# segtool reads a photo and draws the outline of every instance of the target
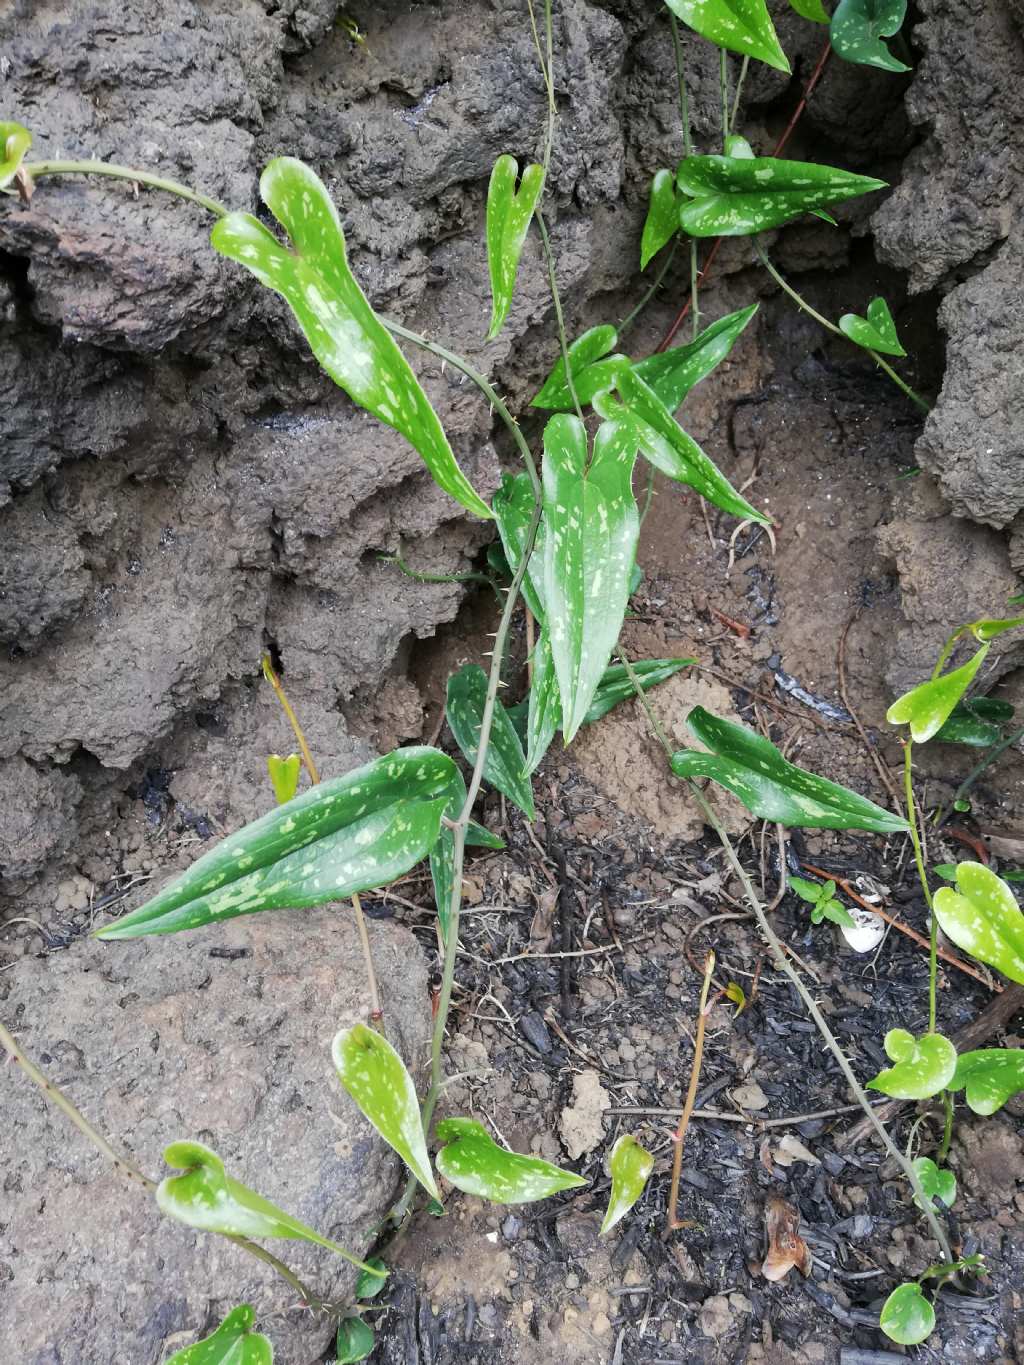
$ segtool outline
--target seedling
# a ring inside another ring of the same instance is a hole
[[[835,896],[836,884],[831,880],[824,883],[816,883],[797,876],[790,876],[789,881],[790,886],[797,895],[811,906],[811,922],[816,925],[826,918],[837,925],[853,929],[857,925],[849,912]]]

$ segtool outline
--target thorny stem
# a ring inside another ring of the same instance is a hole
[[[928,884],[923,851],[913,791],[912,768],[912,739],[904,743],[904,787],[910,835],[914,851],[916,867],[928,909],[930,922],[929,949],[929,1032],[935,1032],[937,1016],[936,990],[937,986],[937,921],[934,913],[930,889]]]
[[[755,248],[762,263],[775,282],[795,303],[799,308],[810,316],[824,328],[847,341],[850,340],[840,328],[827,319],[807,302],[784,278],[772,264],[759,240],[755,236],[754,241]],[[857,347],[869,354],[875,362],[916,406],[926,414],[931,412],[931,405],[913,390],[902,378],[876,351],[866,347]]]
[[[404,575],[417,582],[428,584],[459,584],[472,582],[486,585],[497,593],[500,591],[496,582],[489,574],[482,572],[469,572],[461,574],[434,574],[415,570],[396,554],[383,554],[379,556],[380,562],[394,566]]]
[[[795,968],[791,965],[728,835],[698,784],[693,779],[687,779],[691,792],[705,819],[717,836],[728,860],[743,888],[745,896],[778,967],[793,985],[827,1046],[835,1058],[851,1090],[875,1131],[888,1156],[897,1163],[911,1187],[924,1214],[945,1261],[952,1262],[953,1258],[944,1231],[912,1165],[894,1144],[863,1090],[843,1049],[833,1034],[810,992]],[[620,656],[640,701],[652,723],[652,727],[667,756],[671,757],[672,750],[632,667],[620,650]]]
[[[113,1167],[116,1172],[151,1195],[157,1191],[157,1183],[147,1176],[131,1161],[119,1154],[55,1083],[51,1081],[34,1064],[11,1033],[0,1022],[0,1045],[9,1057],[100,1153]],[[284,1263],[262,1247],[241,1236],[228,1234],[227,1239],[270,1266],[296,1290],[308,1306],[318,1309],[326,1306]]]
[[[683,1225],[677,1217],[677,1210],[682,1158],[683,1143],[695,1104],[701,1069],[706,1022],[708,1010],[708,996],[715,965],[715,954],[710,950],[706,956],[703,982],[699,1002],[692,1064],[687,1094],[676,1132],[673,1137],[674,1151],[666,1225],[667,1231],[673,1231]]]
[[[98,161],[67,161],[56,160],[22,164],[22,168],[32,180],[51,175],[81,174],[106,176],[121,179],[170,193],[182,199],[198,204],[217,217],[225,217],[230,211],[217,201],[178,182],[158,176],[148,172],[115,164]]]

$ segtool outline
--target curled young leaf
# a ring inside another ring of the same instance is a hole
[[[633,1135],[624,1134],[617,1139],[610,1154],[609,1168],[612,1184],[608,1207],[600,1229],[600,1235],[604,1236],[620,1221],[639,1199],[654,1168],[654,1158],[638,1141]]]
[[[865,318],[849,312],[839,318],[839,326],[849,339],[862,348],[900,357],[907,354],[899,341],[894,321],[886,301],[881,297],[875,297],[868,305]]]
[[[628,600],[629,586],[639,535],[639,516],[631,484],[637,448],[628,425],[605,421],[597,431],[591,461],[587,461],[587,433],[577,416],[556,414],[545,426],[543,472],[545,536],[544,595],[547,608],[546,624],[561,701],[564,742],[571,742],[589,709],[619,635]]]
[[[1009,885],[989,868],[978,862],[965,861],[958,864],[956,870],[957,889],[942,887],[934,895],[934,912],[941,928],[951,941],[980,961],[994,967],[1013,981],[1024,984],[1024,916]]]
[[[166,1365],[273,1365],[273,1350],[270,1340],[262,1334],[252,1330],[256,1314],[250,1304],[242,1304],[232,1310],[210,1336],[177,1352],[167,1360]]]
[[[995,1112],[1013,1096],[1024,1090],[1024,1048],[993,1048],[977,1050],[963,1054],[958,1058],[956,1070],[948,1088],[953,1091],[965,1090],[966,1102],[973,1112],[986,1116]]]
[[[577,397],[581,403],[591,401],[594,393],[613,384],[615,375],[622,366],[630,364],[628,358],[620,355],[610,355],[618,341],[617,329],[608,324],[601,324],[586,331],[567,347],[568,371],[572,378]],[[547,379],[531,402],[531,406],[546,410],[573,410],[574,404],[566,378],[566,357],[560,355]]]
[[[648,211],[642,234],[640,267],[643,271],[651,259],[674,237],[678,230],[678,212],[673,174],[668,170],[662,169],[656,172],[652,181]]]
[[[717,46],[763,62],[788,74],[791,68],[779,42],[764,0],[665,0],[674,14],[697,33]]]
[[[886,718],[890,724],[909,724],[912,738],[915,742],[924,743],[938,733],[972,682],[988,652],[989,644],[984,644],[967,663],[936,678],[931,679],[917,686],[894,701],[887,711]]]
[[[438,1123],[436,1129],[438,1140],[445,1144],[436,1156],[437,1171],[455,1187],[469,1194],[497,1203],[519,1203],[540,1200],[563,1190],[586,1185],[586,1180],[572,1172],[565,1171],[539,1158],[523,1156],[498,1146],[479,1122],[462,1118],[451,1118]]]
[[[515,188],[519,164],[511,155],[501,155],[495,162],[489,183],[486,214],[487,249],[493,304],[488,341],[497,336],[508,314],[513,296],[520,258],[532,217],[544,185],[544,168],[540,165],[528,165],[523,172],[518,193]]]
[[[916,1039],[908,1030],[896,1028],[888,1031],[883,1041],[886,1053],[895,1064],[867,1083],[867,1088],[874,1089],[897,1099],[926,1099],[947,1088],[955,1072],[957,1056],[954,1044],[942,1034],[927,1033]]]
[[[400,1056],[384,1037],[361,1023],[339,1033],[333,1039],[332,1056],[341,1083],[363,1113],[384,1139],[399,1155],[419,1182],[436,1199],[439,1195],[427,1151],[420,1108],[414,1084]]]
[[[955,1202],[957,1185],[956,1178],[951,1171],[938,1167],[933,1159],[926,1157],[918,1157],[912,1163],[926,1196],[933,1202],[937,1200],[948,1209]]]
[[[518,735],[502,704],[495,700],[489,743],[483,770],[483,778],[517,805],[531,821],[536,817],[531,785],[526,773],[526,761]],[[453,735],[470,765],[476,762],[488,684],[488,676],[479,665],[468,664],[449,677],[447,688],[446,716]]]
[[[0,121],[0,190],[4,189],[12,182],[20,167],[25,155],[32,143],[32,135],[22,124],[9,121]]]
[[[674,754],[671,760],[672,771],[682,778],[706,776],[728,788],[754,815],[793,827],[851,829],[862,829],[878,833],[904,832],[908,827],[904,818],[886,811],[860,795],[789,763],[772,743],[749,728],[713,716],[701,707],[694,707],[686,719],[692,733],[711,753],[685,749]]]
[[[335,1344],[336,1357],[334,1365],[352,1365],[366,1359],[373,1350],[375,1342],[375,1335],[369,1324],[359,1317],[346,1317],[339,1324]]]
[[[277,804],[284,804],[294,798],[297,792],[301,768],[301,757],[297,754],[291,754],[286,759],[276,754],[267,756],[267,765]]]
[[[879,1323],[880,1329],[892,1340],[903,1345],[914,1345],[924,1341],[935,1327],[935,1314],[931,1303],[926,1299],[918,1283],[904,1283],[891,1293],[882,1308]]]
[[[772,157],[746,157],[709,155],[688,157],[681,162],[677,172],[677,187],[690,202],[681,202],[680,225],[687,234],[697,237],[752,235],[781,225],[800,215],[885,187],[885,182],[824,165],[783,160]]]
[[[654,393],[671,414],[675,412],[695,385],[715,369],[729,354],[735,342],[757,311],[758,305],[754,304],[729,314],[709,325],[692,342],[661,352],[656,352],[633,366],[634,371]]]
[[[1006,618],[994,619],[984,618],[971,623],[968,628],[975,637],[982,642],[988,642],[1005,632],[1020,627],[1024,622],[1024,616],[1018,616],[1013,618]]]
[[[892,36],[898,32],[904,21],[908,0],[840,0],[831,18],[830,35],[832,47],[838,56],[849,62],[895,72],[905,72],[911,69],[906,64],[894,57],[882,38]]]
[[[335,205],[316,174],[299,160],[285,157],[270,162],[260,179],[261,197],[291,239],[290,251],[252,215],[235,211],[218,220],[210,237],[215,250],[242,265],[287,302],[323,369],[357,404],[403,435],[416,448],[437,484],[470,512],[489,520],[491,512],[460,470],[439,420],[407,361],[363,294],[348,265],[345,240]]]

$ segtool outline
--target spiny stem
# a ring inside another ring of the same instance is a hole
[[[549,285],[556,316],[556,325],[565,373],[566,382],[577,416],[582,424],[584,419],[579,399],[576,392],[569,359],[568,344],[556,274],[554,257],[548,232],[543,214],[538,206],[534,214],[540,234],[548,269]]]
[[[497,595],[498,586],[493,578],[486,573],[473,571],[460,574],[434,574],[415,570],[410,566],[397,554],[382,554],[378,557],[382,563],[393,565],[404,575],[417,582],[428,584],[460,584],[473,582],[489,586]]]
[[[707,1001],[715,964],[715,954],[710,950],[706,956],[703,982],[699,1002],[693,1056],[687,1094],[676,1132],[673,1137],[674,1151],[666,1225],[668,1232],[683,1226],[677,1216],[677,1211],[683,1144],[696,1099],[701,1069],[707,1013]]]
[[[144,171],[115,164],[98,161],[72,161],[55,160],[22,164],[22,168],[32,180],[53,175],[97,175],[121,179],[167,192],[180,198],[197,204],[218,217],[225,217],[230,211],[219,202],[178,182]]]
[[[926,873],[923,850],[914,798],[912,775],[912,740],[908,739],[904,745],[904,788],[910,835],[914,851],[916,867],[929,913],[929,1032],[935,1032],[937,1019],[937,923]]]

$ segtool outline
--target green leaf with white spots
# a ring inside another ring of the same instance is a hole
[[[414,1084],[400,1056],[383,1036],[361,1023],[348,1030],[340,1032],[334,1038],[332,1048],[333,1061],[342,1085],[384,1140],[396,1151],[419,1182],[435,1199],[440,1197],[428,1156],[420,1108]]]
[[[213,1334],[191,1346],[178,1351],[166,1361],[166,1365],[273,1365],[273,1349],[268,1337],[252,1330],[256,1314],[251,1305],[241,1304],[228,1314]]]
[[[966,664],[945,674],[922,683],[896,700],[888,709],[886,719],[891,724],[908,724],[913,741],[923,744],[937,734],[947,720],[973,680],[989,650],[989,645],[984,644]]]
[[[607,394],[595,395],[594,408],[604,418],[629,429],[631,439],[648,461],[667,476],[691,487],[710,502],[732,515],[766,524],[768,519],[734,489],[696,442],[679,424],[652,388],[632,369],[619,375],[618,388],[625,406],[616,402]]]
[[[297,754],[292,754],[285,758],[273,753],[267,757],[267,765],[276,800],[280,804],[284,804],[293,799],[297,792],[301,768],[301,757]]]
[[[626,355],[612,353],[618,339],[617,330],[609,324],[603,324],[589,329],[567,347],[568,371],[572,378],[576,397],[581,404],[592,402],[595,394],[612,386],[620,372],[632,363]],[[531,406],[541,409],[572,411],[575,406],[567,381],[565,357],[559,356],[550,374],[537,394],[531,401]]]
[[[912,1163],[925,1193],[933,1204],[937,1200],[947,1208],[951,1208],[956,1198],[957,1183],[955,1175],[949,1170],[940,1168],[930,1157],[918,1157]]]
[[[559,414],[549,420],[544,431],[543,489],[545,526],[544,595],[547,607],[546,624],[561,702],[563,732],[566,745],[572,740],[591,706],[624,619],[639,535],[639,516],[631,484],[637,449],[628,425],[604,421],[595,436],[592,459],[587,464],[587,432],[576,416]]]
[[[1016,1094],[1024,1091],[1024,1050],[1017,1048],[978,1049],[962,1054],[958,1059],[956,1071],[948,1088],[953,1091],[966,1090],[966,1102],[973,1112],[986,1116],[992,1114]]]
[[[445,1144],[436,1156],[437,1170],[446,1180],[462,1191],[491,1202],[506,1204],[530,1202],[546,1198],[563,1190],[584,1186],[588,1181],[573,1173],[563,1170],[539,1158],[525,1156],[498,1147],[481,1123],[463,1118],[450,1118],[436,1124],[437,1139]]]
[[[940,927],[951,941],[980,961],[997,969],[1013,981],[1024,984],[1024,916],[1009,885],[990,869],[978,862],[965,861],[958,864],[956,870],[957,889],[942,886],[934,896],[934,911]]]
[[[786,73],[790,72],[791,68],[780,44],[764,0],[666,0],[669,9],[689,27],[715,45],[746,57],[752,57]]]
[[[260,910],[317,905],[388,883],[407,871],[426,855],[436,838],[444,799],[457,768],[452,758],[431,747],[410,745],[336,779],[314,786],[228,837],[135,911],[98,931],[97,938],[116,939],[174,932]]]
[[[1002,737],[1002,725],[1013,717],[1014,707],[998,698],[976,697],[964,702],[958,702],[934,738],[942,742],[959,743],[975,747],[988,747],[998,742]]]
[[[446,943],[451,912],[454,872],[454,831],[442,822],[438,838],[430,852],[429,861],[436,906],[442,941]],[[450,820],[455,820],[460,816],[467,797],[467,789],[461,773],[456,769],[448,794],[443,814]],[[469,821],[465,845],[500,850],[506,848],[503,840],[474,821]]]
[[[7,187],[14,178],[20,167],[25,155],[32,143],[32,135],[23,125],[9,121],[0,121],[0,189]]]
[[[749,728],[711,715],[702,706],[691,709],[686,721],[693,734],[710,752],[683,750],[674,754],[670,763],[674,773],[683,778],[708,777],[727,788],[756,816],[792,827],[848,829],[861,829],[878,833],[907,832],[907,822],[856,793],[790,763],[770,741]]]
[[[897,34],[906,16],[907,0],[840,0],[831,18],[830,38],[833,49],[839,57],[850,63],[870,66],[893,72],[905,72],[911,69],[893,55],[882,39]]]
[[[258,1240],[269,1239],[303,1240],[329,1249],[371,1275],[379,1274],[342,1247],[321,1235],[228,1175],[219,1156],[203,1144],[191,1141],[180,1141],[169,1144],[164,1151],[164,1161],[184,1174],[166,1177],[158,1185],[155,1196],[159,1208],[166,1216],[203,1231]]]
[[[514,575],[521,561],[534,506],[534,496],[531,481],[526,473],[515,475],[504,473],[500,486],[493,498],[494,515],[509,567]],[[527,574],[522,583],[522,593],[526,604],[537,620],[543,622],[545,615],[543,599],[543,547],[544,525],[540,523]]]
[[[537,640],[533,657],[533,673],[527,705],[526,751],[526,768],[529,773],[533,773],[543,758],[562,722],[561,701],[547,627],[542,627]]]
[[[882,1308],[879,1323],[880,1329],[892,1340],[903,1345],[914,1345],[923,1342],[935,1328],[935,1313],[931,1303],[924,1295],[918,1283],[906,1283],[901,1285],[890,1294]]]
[[[648,211],[642,234],[640,267],[643,271],[650,261],[678,232],[678,210],[673,175],[669,170],[661,169],[654,174],[651,187]]]
[[[296,159],[285,157],[271,161],[259,179],[262,199],[289,236],[291,249],[282,244],[269,229],[248,213],[233,212],[218,220],[210,238],[216,251],[241,264],[288,303],[314,354],[328,375],[360,406],[403,435],[419,453],[438,486],[471,512],[488,520],[492,514],[460,470],[439,419],[399,348],[375,313],[350,271],[339,215],[325,187],[312,170]]]
[[[789,0],[791,8],[802,17],[816,23],[830,24],[830,17],[820,0]]]
[[[519,807],[532,822],[535,817],[532,789],[526,770],[526,762],[519,736],[501,703],[496,700],[483,773],[484,778]],[[456,742],[470,764],[475,765],[488,687],[488,676],[479,665],[468,664],[449,678],[447,688],[446,718]]]
[[[990,619],[981,619],[970,624],[969,630],[979,641],[988,642],[1005,632],[1019,627],[1024,624],[1024,615],[1012,618]]]
[[[884,298],[876,297],[868,304],[866,318],[852,313],[843,314],[839,320],[839,327],[849,339],[862,348],[901,358],[907,354],[899,340],[890,310]]]
[[[916,1039],[907,1029],[891,1029],[883,1040],[886,1053],[894,1064],[867,1083],[867,1088],[877,1090],[893,1098],[915,1100],[929,1098],[947,1088],[955,1072],[957,1057],[955,1046],[947,1037],[937,1033],[927,1033]]]
[[[631,1135],[621,1135],[613,1146],[609,1163],[612,1185],[609,1202],[599,1235],[603,1236],[611,1230],[635,1204],[642,1194],[654,1166],[654,1157]]]
[[[805,213],[886,187],[885,182],[821,164],[782,160],[771,157],[745,157],[709,155],[688,157],[681,162],[677,174],[677,187],[685,197],[680,207],[680,227],[694,237],[750,236],[781,225]]]
[[[366,1359],[373,1350],[375,1342],[375,1335],[371,1327],[360,1317],[347,1317],[339,1323],[335,1344],[336,1357],[334,1365],[352,1365]]]
[[[644,381],[670,413],[675,412],[695,385],[715,369],[729,354],[735,342],[757,311],[758,305],[754,304],[715,321],[688,344],[655,353],[633,366],[634,373]]]
[[[493,304],[488,341],[497,336],[508,314],[512,301],[520,258],[533,215],[544,186],[544,168],[540,165],[530,165],[523,171],[520,187],[517,193],[518,162],[511,155],[501,155],[494,164],[489,184],[486,214],[487,249]]]

